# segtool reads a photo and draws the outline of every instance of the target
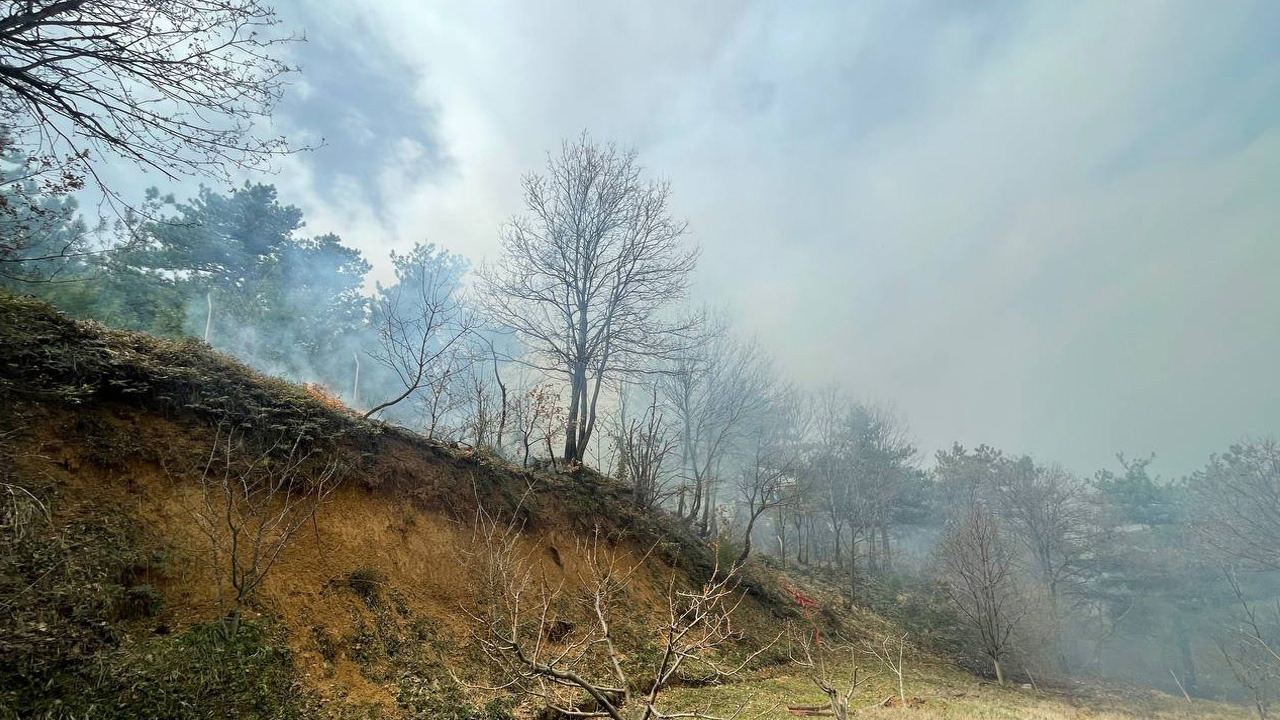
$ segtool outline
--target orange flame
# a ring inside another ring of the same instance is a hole
[[[348,409],[346,405],[324,385],[319,383],[303,383],[302,387],[309,395],[327,407],[336,410],[344,410]]]

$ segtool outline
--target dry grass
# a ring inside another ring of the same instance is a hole
[[[1199,701],[1189,704],[1182,699],[1156,692],[1106,693],[1081,689],[1071,693],[996,686],[958,670],[935,663],[907,667],[907,696],[923,700],[923,706],[906,709],[875,707],[880,701],[897,696],[896,680],[882,674],[862,686],[850,706],[866,708],[856,713],[859,718],[974,718],[1012,720],[1118,720],[1136,718],[1176,719],[1217,718],[1246,720],[1252,716],[1241,706]],[[741,707],[743,718],[791,718],[785,706],[825,704],[825,699],[805,674],[792,672],[792,668],[775,668],[746,681],[714,688],[678,688],[668,693],[672,707],[699,708],[714,714],[729,715]],[[864,663],[863,672],[876,670],[870,663]]]

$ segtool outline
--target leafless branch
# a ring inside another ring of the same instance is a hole
[[[734,591],[735,575],[717,570],[700,588],[684,589],[673,580],[667,591],[666,619],[653,629],[661,653],[647,674],[637,677],[628,675],[625,652],[617,646],[613,627],[616,613],[644,562],[608,546],[599,532],[578,548],[585,568],[571,580],[551,581],[539,568],[523,540],[518,523],[500,521],[481,510],[477,513],[475,542],[467,561],[476,569],[476,590],[481,600],[476,610],[467,609],[472,621],[472,640],[487,658],[496,680],[485,687],[507,689],[571,717],[608,717],[617,720],[654,720],[666,718],[716,718],[697,710],[670,712],[660,709],[660,694],[686,669],[700,668],[713,680],[737,675],[760,651],[735,664],[722,664],[716,651],[740,637],[731,620],[743,597]]]
[[[206,537],[227,635],[235,635],[244,606],[269,573],[296,532],[314,517],[321,504],[337,486],[339,464],[337,456],[321,456],[304,445],[303,437],[282,436],[261,451],[252,451],[242,431],[217,425],[208,456],[198,468],[198,495],[190,508],[196,528]]]

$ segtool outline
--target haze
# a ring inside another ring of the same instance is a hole
[[[0,605],[0,717],[606,717],[617,720],[807,716],[1269,718],[1280,699],[1280,395],[1272,378],[1279,351],[1280,5],[1276,1],[653,3],[268,0],[29,0],[0,4]]]
[[[1161,473],[1187,472],[1239,437],[1277,427],[1280,396],[1269,378],[1280,343],[1276,188],[1280,182],[1280,6],[1270,2],[918,3],[539,3],[316,2],[281,5],[286,23],[305,29],[309,42],[293,49],[304,72],[275,119],[293,137],[326,142],[275,177],[283,198],[304,208],[312,231],[336,231],[386,273],[385,252],[426,238],[480,262],[494,258],[501,222],[521,209],[519,175],[542,168],[546,152],[582,130],[638,149],[644,165],[672,181],[675,207],[703,249],[694,294],[729,308],[744,329],[760,335],[788,373],[808,385],[833,382],[902,411],[926,452],[957,442],[1015,448],[1086,471],[1114,465],[1113,453],[1158,454]]]

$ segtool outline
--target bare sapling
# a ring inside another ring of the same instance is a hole
[[[650,667],[639,669],[628,662],[629,653],[615,644],[614,622],[645,561],[610,546],[599,532],[578,547],[584,568],[558,581],[550,580],[516,521],[503,522],[481,510],[477,513],[474,542],[465,559],[474,569],[478,605],[465,609],[471,619],[471,639],[487,658],[492,682],[482,686],[454,676],[455,680],[469,687],[512,692],[568,717],[649,720],[684,718],[724,719],[698,710],[669,711],[661,707],[661,692],[688,672],[701,671],[705,680],[718,681],[738,674],[766,648],[761,648],[737,663],[722,663],[719,650],[741,638],[731,621],[742,600],[734,573],[715,569],[709,581],[688,590],[672,581],[668,587],[665,617],[651,628],[659,651]]]
[[[207,549],[217,584],[217,594],[225,634],[229,639],[237,633],[244,607],[277,562],[296,532],[315,517],[316,511],[337,485],[339,461],[335,454],[322,455],[304,445],[303,437],[281,437],[263,450],[251,450],[243,432],[233,428],[226,430],[218,425],[209,454],[198,468],[198,494],[191,506],[195,526],[208,541]]]
[[[868,655],[874,658],[896,679],[900,706],[904,708],[908,707],[907,699],[905,691],[905,678],[904,674],[905,662],[905,654],[907,634],[905,633],[900,636],[886,634],[874,639],[863,640],[863,651]]]
[[[660,409],[657,390],[655,386],[651,402],[640,418],[622,419],[616,432],[617,446],[620,453],[620,470],[630,482],[633,490],[633,503],[641,510],[654,510],[674,494],[670,488],[674,474],[671,462],[679,443],[676,433],[672,431]]]
[[[397,282],[376,306],[373,319],[379,341],[370,355],[393,375],[402,391],[369,409],[362,417],[369,418],[410,398],[453,372],[454,349],[471,336],[476,321],[465,309],[459,298],[459,281],[447,254],[435,252],[432,246],[404,255],[392,255],[397,267]]]
[[[562,425],[561,411],[559,406],[558,395],[550,383],[535,386],[517,394],[512,408],[513,422],[519,446],[522,467],[528,467],[531,455],[537,448],[540,442],[545,443],[549,462],[554,468],[554,451],[553,442]]]
[[[793,712],[809,715],[824,714],[840,720],[848,720],[856,712],[849,705],[856,691],[871,677],[859,673],[861,669],[858,663],[859,650],[855,645],[840,638],[833,640],[823,640],[816,626],[792,627],[790,657],[792,662],[805,670],[809,678],[828,699],[828,706],[808,706],[792,705],[788,708]]]
[[[1229,632],[1214,640],[1225,663],[1240,686],[1247,694],[1260,720],[1266,720],[1270,715],[1271,704],[1278,698],[1275,688],[1280,687],[1280,646],[1267,636],[1267,628],[1280,627],[1280,600],[1275,603],[1273,619],[1263,618],[1262,603],[1251,603],[1234,570],[1229,568],[1223,572],[1238,608],[1230,623]],[[1179,686],[1190,703],[1190,697],[1179,681]]]

